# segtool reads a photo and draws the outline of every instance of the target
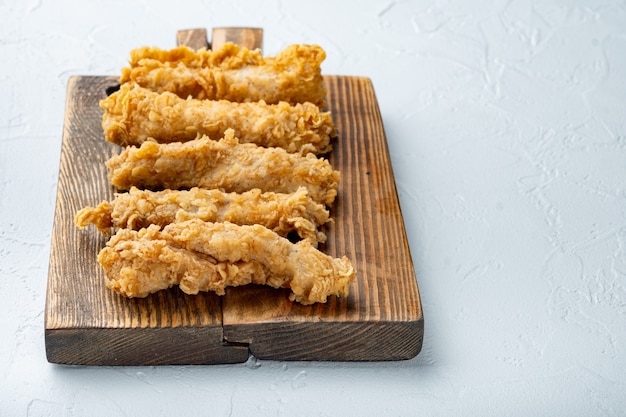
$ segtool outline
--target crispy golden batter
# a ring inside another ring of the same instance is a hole
[[[210,223],[194,219],[183,222],[169,224],[161,232],[156,224],[139,231],[121,228],[97,257],[107,275],[107,286],[117,292],[128,297],[141,297],[177,285],[187,294],[196,294],[200,291],[213,291],[222,296],[226,287],[252,283],[268,285],[277,288],[285,287],[291,289],[290,299],[305,304],[324,303],[330,295],[347,296],[350,283],[355,279],[355,271],[347,257],[333,258],[317,250],[306,241],[301,241],[295,244],[260,225],[240,226],[229,223]]]
[[[206,135],[214,139],[222,138],[227,128],[232,128],[241,143],[253,143],[266,147],[281,147],[290,152],[296,152],[321,154],[331,151],[330,139],[336,136],[334,125],[329,112],[321,112],[319,107],[307,102],[294,105],[284,102],[271,105],[264,102],[253,102],[241,103],[222,100],[217,101],[211,100],[183,99],[172,93],[166,92],[160,94],[129,83],[121,86],[120,90],[100,102],[100,106],[105,110],[102,121],[106,140],[123,146],[130,145],[139,145],[151,137],[159,143],[180,142],[196,139],[198,135]]]
[[[150,189],[182,189],[196,187],[242,193],[257,188],[265,192],[291,193],[304,186],[313,200],[330,206],[336,197],[340,171],[333,170],[328,160],[318,158],[312,154],[304,156],[289,153],[282,148],[263,148],[253,144],[239,144],[230,128],[221,141],[215,141],[206,137],[182,143],[159,144],[149,141],[142,144],[139,148],[129,146],[119,155],[112,157],[107,163],[111,183],[119,189],[128,190],[133,186]]]
[[[213,51],[202,50],[195,52],[184,45],[170,50],[144,47],[131,51],[130,67],[122,69],[121,83],[132,82],[156,92],[170,91],[183,98],[192,97],[201,99],[238,101],[263,101],[272,104],[284,101],[292,104],[310,102],[320,107],[324,106],[325,89],[320,65],[325,58],[325,51],[317,45],[290,45],[274,57],[263,57],[259,51],[251,51],[228,42],[220,49]]]
[[[171,223],[184,221],[194,218],[209,222],[221,222],[226,221],[240,225],[260,224],[285,237],[294,230],[301,238],[309,240],[313,246],[326,241],[326,235],[317,228],[330,221],[329,212],[323,205],[315,202],[309,197],[306,188],[301,187],[294,193],[288,194],[268,192],[264,193],[257,189],[241,193],[226,193],[215,189],[211,190],[196,188],[188,190],[166,190],[157,192],[133,188],[127,193],[117,194],[113,202],[104,201],[96,207],[85,207],[75,215],[75,224],[82,229],[92,223],[104,234],[108,236],[113,228],[127,228],[138,230],[153,224],[163,227]]]

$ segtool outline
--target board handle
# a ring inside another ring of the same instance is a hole
[[[263,29],[259,28],[235,27],[219,27],[212,29],[211,42],[207,39],[207,30],[203,28],[180,30],[177,33],[177,45],[186,45],[192,49],[197,50],[204,48],[209,49],[218,49],[226,43],[231,42],[251,50],[257,49],[262,50],[263,38]]]
[[[180,30],[177,33],[177,45],[179,46],[184,45],[196,51],[203,48],[210,49],[210,45],[208,41],[207,34],[207,30],[203,28],[198,28],[194,29]]]

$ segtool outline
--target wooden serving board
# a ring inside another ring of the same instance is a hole
[[[104,283],[104,274],[95,257],[107,241],[92,227],[80,231],[72,221],[77,210],[113,198],[114,190],[107,180],[106,160],[121,151],[119,147],[104,141],[101,125],[102,112],[98,104],[118,83],[117,77],[75,76],[69,81],[49,270],[45,315],[45,337],[47,358],[52,363],[103,365],[207,364],[245,362],[250,354],[263,359],[357,361],[410,359],[420,352],[423,336],[423,318],[418,288],[406,236],[380,113],[371,81],[366,77],[326,76],[328,108],[332,113],[339,134],[329,161],[342,173],[338,195],[330,213],[335,220],[326,229],[328,240],[323,250],[333,256],[348,255],[357,271],[357,278],[347,298],[330,297],[328,303],[305,306],[288,301],[288,291],[256,286],[230,288],[222,298],[210,292],[190,297],[176,288],[154,294],[144,299],[128,299],[109,290]]]

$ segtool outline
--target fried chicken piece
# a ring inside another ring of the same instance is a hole
[[[196,139],[198,135],[206,135],[214,139],[223,137],[226,129],[232,128],[241,143],[253,143],[266,147],[280,147],[292,152],[323,154],[331,151],[330,139],[336,136],[333,122],[329,112],[321,112],[317,106],[308,102],[291,105],[285,101],[271,105],[262,101],[242,103],[220,100],[183,99],[172,93],[166,92],[159,94],[132,84],[123,84],[119,90],[100,102],[100,106],[105,110],[102,121],[106,140],[123,146],[138,145],[151,138],[160,143],[181,142]]]
[[[170,224],[160,231],[158,226],[153,225],[139,231],[120,229],[98,256],[99,263],[103,266],[107,277],[106,286],[127,297],[144,297],[152,293],[178,285],[185,293],[196,294],[201,291],[213,291],[222,296],[226,287],[244,285],[251,283],[268,285],[275,288],[291,288],[290,300],[305,304],[324,303],[330,295],[348,296],[350,283],[355,279],[355,271],[347,257],[334,258],[321,252],[305,241],[293,243],[261,225],[240,226],[229,223],[210,223],[194,219],[183,222]]]
[[[284,100],[291,104],[310,102],[320,107],[324,106],[325,89],[320,65],[325,58],[325,51],[318,45],[291,45],[273,57],[263,57],[259,50],[252,51],[227,42],[219,49],[214,51],[200,50],[196,52],[185,46],[180,46],[171,50],[143,47],[131,51],[130,67],[123,68],[120,83],[132,82],[156,92],[169,91],[183,98],[192,97],[200,99],[219,100],[221,99],[238,102],[263,100],[271,105]]]
[[[291,193],[304,186],[313,200],[330,206],[336,197],[340,172],[333,169],[328,160],[319,158],[312,154],[304,156],[289,153],[282,148],[263,148],[253,144],[240,144],[231,129],[227,129],[223,139],[215,141],[206,137],[182,143],[159,144],[149,141],[145,142],[139,147],[128,147],[122,153],[111,158],[107,163],[111,183],[119,189],[128,190],[133,186],[155,190],[162,189],[182,189],[196,187],[242,193],[257,188],[264,192]]]
[[[127,228],[138,230],[153,224],[163,227],[171,223],[184,221],[194,218],[209,222],[221,222],[226,221],[240,225],[260,224],[285,237],[294,230],[301,238],[309,240],[313,246],[326,241],[326,235],[317,228],[330,221],[329,212],[323,205],[315,202],[309,197],[306,188],[301,187],[294,193],[288,194],[268,192],[264,193],[257,189],[241,193],[226,193],[216,189],[211,190],[195,188],[188,190],[172,190],[156,191],[142,190],[132,187],[128,193],[117,194],[113,202],[104,201],[96,207],[84,207],[75,216],[75,224],[82,229],[93,223],[101,233],[109,236],[112,228]]]

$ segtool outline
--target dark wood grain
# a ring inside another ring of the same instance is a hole
[[[240,347],[225,346],[222,331],[221,298],[211,293],[189,296],[177,290],[155,294],[144,299],[130,299],[117,295],[105,287],[103,272],[96,260],[97,254],[107,241],[93,227],[81,231],[74,226],[73,219],[76,212],[87,205],[95,206],[103,200],[113,198],[113,190],[108,181],[105,161],[120,150],[117,146],[104,141],[101,125],[102,112],[98,104],[117,83],[117,77],[72,77],[68,84],[65,125],[63,134],[56,206],[52,238],[46,303],[45,330],[47,356],[49,361],[58,363],[123,364],[163,364],[187,362],[192,363],[222,363],[236,356],[240,362],[247,359],[247,350]],[[166,349],[172,342],[181,339],[177,352],[179,359],[173,360],[171,350]],[[210,345],[211,349],[197,349],[199,345]],[[224,351],[230,349],[237,352],[225,356]],[[154,354],[146,358],[147,348]],[[196,343],[190,342],[195,333]]]
[[[325,78],[328,90],[327,99],[339,136],[329,157],[331,164],[342,173],[337,199],[331,213],[335,221],[327,228],[328,240],[324,251],[335,257],[347,255],[357,268],[357,279],[348,298],[331,298],[327,304],[304,306],[285,301],[286,295],[277,297],[274,291],[258,287],[235,288],[228,291],[222,304],[225,340],[249,343],[252,354],[260,358],[302,360],[384,360],[407,359],[416,356],[422,347],[423,321],[419,293],[400,208],[388,149],[378,106],[372,84],[368,78],[330,76]]]
[[[331,212],[335,220],[327,229],[328,240],[323,250],[334,256],[347,255],[357,268],[357,279],[347,298],[331,297],[327,303],[304,306],[288,301],[288,292],[255,286],[231,289],[221,298],[211,293],[189,296],[176,289],[160,292],[144,299],[127,299],[108,290],[104,284],[104,275],[95,257],[106,241],[94,228],[78,230],[72,222],[78,209],[114,197],[106,176],[105,161],[120,150],[117,146],[104,141],[98,102],[117,85],[117,77],[79,77],[69,81],[49,270],[45,315],[46,352],[49,362],[72,364],[110,365],[198,364],[244,362],[249,351],[260,358],[294,360],[394,360],[411,358],[420,351],[423,337],[423,319],[417,283],[407,241],[381,118],[371,80],[359,77],[327,76],[328,104],[340,134],[329,160],[342,174],[338,197]]]

